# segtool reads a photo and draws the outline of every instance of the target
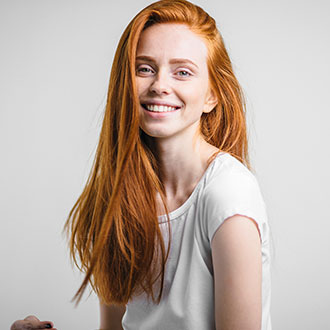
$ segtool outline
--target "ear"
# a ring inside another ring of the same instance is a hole
[[[211,88],[209,88],[208,94],[206,98],[203,111],[204,113],[208,113],[211,112],[218,103],[218,100],[215,94]]]

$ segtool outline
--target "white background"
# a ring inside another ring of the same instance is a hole
[[[0,0],[0,146],[1,154],[0,185],[1,189],[0,208],[1,229],[0,234],[0,329],[8,329],[13,320],[32,314],[46,320],[52,320],[59,330],[94,330],[99,326],[98,302],[94,294],[75,309],[70,301],[83,278],[71,268],[65,238],[60,234],[68,213],[82,190],[91,166],[99,134],[112,59],[120,36],[130,19],[150,1],[70,0]],[[329,94],[330,58],[329,35],[330,29],[329,2],[325,0],[276,0],[271,1],[245,0],[195,1],[215,18],[222,33],[239,79],[245,91],[248,103],[251,159],[267,205],[274,243],[272,307],[273,328],[283,330],[330,330],[330,279],[329,153]]]

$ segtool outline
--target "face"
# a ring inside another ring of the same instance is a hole
[[[192,136],[198,132],[200,118],[203,112],[210,112],[215,106],[217,102],[209,87],[209,81],[207,63],[207,48],[202,38],[190,30],[185,24],[170,24],[155,24],[143,31],[138,44],[136,56],[136,80],[140,104],[140,128],[148,135],[157,138],[167,138],[187,134]]]

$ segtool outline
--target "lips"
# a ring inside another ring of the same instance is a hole
[[[147,104],[149,105],[143,104],[142,103],[143,108],[147,110],[147,111],[156,112],[171,112],[176,110],[180,108],[181,107],[175,107],[167,105]]]
[[[141,104],[142,107],[146,110],[150,112],[158,112],[156,113],[163,112],[172,112],[181,108],[181,107],[173,103],[165,102],[161,101],[145,101],[147,102],[142,101]]]

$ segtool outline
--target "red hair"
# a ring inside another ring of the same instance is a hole
[[[201,8],[185,0],[161,0],[148,6],[135,16],[124,31],[117,48],[111,72],[106,109],[93,167],[84,190],[70,212],[64,228],[70,233],[70,252],[75,263],[81,271],[85,272],[85,278],[74,298],[79,302],[89,282],[101,301],[107,304],[125,304],[136,294],[144,292],[158,303],[162,295],[165,265],[168,255],[159,226],[157,214],[156,193],[160,194],[168,217],[168,211],[165,201],[165,191],[159,176],[159,169],[152,139],[139,128],[139,102],[135,79],[135,63],[136,49],[141,32],[153,24],[170,23],[184,24],[205,40],[208,50],[208,65],[210,85],[218,100],[217,106],[209,113],[203,113],[200,123],[200,132],[206,141],[223,151],[228,152],[249,167],[247,144],[244,101],[240,87],[236,79],[222,38],[213,19]],[[160,278],[158,298],[154,294],[154,284]]]

